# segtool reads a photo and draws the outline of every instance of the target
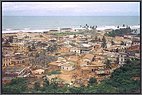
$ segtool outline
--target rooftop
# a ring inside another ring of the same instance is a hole
[[[85,59],[91,59],[89,60],[93,59],[94,55],[92,54],[87,54],[82,58]]]

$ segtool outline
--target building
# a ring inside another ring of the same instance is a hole
[[[70,61],[77,62],[79,60],[79,56],[73,55],[72,55],[68,57],[69,62]]]
[[[37,69],[31,72],[35,75],[39,75],[44,73],[44,70],[42,69]]]
[[[52,71],[60,70],[60,66],[63,64],[60,62],[55,61],[48,64],[48,70],[49,72]]]
[[[2,57],[2,67],[6,67],[12,64],[12,60],[11,62],[12,59],[10,55],[8,54]]]
[[[72,52],[76,54],[81,54],[81,52],[80,48],[76,47],[72,47],[70,50],[70,52]]]
[[[119,53],[118,58],[118,64],[121,65],[125,64],[126,58],[126,54],[122,53]]]
[[[17,66],[7,67],[2,71],[4,72],[3,75],[5,77],[14,77],[12,78],[21,77],[28,77],[30,74],[30,67],[25,67],[21,65]]]
[[[73,32],[73,29],[71,28],[60,28],[60,32]]]
[[[71,62],[67,62],[62,65],[61,66],[61,70],[65,70],[70,71],[75,69],[75,63]]]
[[[66,47],[62,47],[57,51],[60,53],[66,53],[70,52],[70,48]]]
[[[17,64],[29,64],[29,57],[27,57],[24,55],[20,53],[14,53],[16,54],[12,57],[11,62],[16,65]]]
[[[94,55],[92,54],[87,54],[83,57],[82,61],[83,59],[83,62],[85,62],[89,63],[93,61],[94,61]]]

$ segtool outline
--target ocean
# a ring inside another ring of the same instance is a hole
[[[28,29],[32,30],[43,29],[48,29],[62,27],[70,27],[72,28],[81,26],[79,25],[85,26],[83,25],[87,24],[91,26],[118,26],[118,25],[122,26],[123,24],[132,26],[133,25],[139,25],[140,23],[140,17],[138,16],[3,16],[2,19],[2,30],[19,30]]]

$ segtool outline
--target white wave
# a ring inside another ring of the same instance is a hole
[[[117,26],[103,26],[95,28],[98,30],[102,30],[111,29],[118,29]]]
[[[31,30],[26,29],[22,30],[3,30],[2,33],[11,33],[24,32],[41,32],[48,31],[48,29],[35,30]]]
[[[126,25],[125,27],[121,26],[119,26],[119,28],[116,26],[101,26],[96,28],[98,29],[96,30],[103,30],[110,29],[114,29],[114,30],[122,28],[126,28]],[[129,27],[132,29],[136,29],[140,28],[140,25],[134,25]]]
[[[130,26],[131,29],[139,29],[140,27],[140,25],[133,25],[135,26]]]

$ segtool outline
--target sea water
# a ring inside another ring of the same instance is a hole
[[[49,29],[61,27],[72,27],[70,28],[76,27],[85,26],[86,24],[90,26],[118,26],[118,25],[122,26],[123,24],[131,26],[135,25],[139,25],[140,23],[140,17],[138,16],[3,16],[2,19],[2,30],[21,30],[25,29],[29,30],[36,30]]]

